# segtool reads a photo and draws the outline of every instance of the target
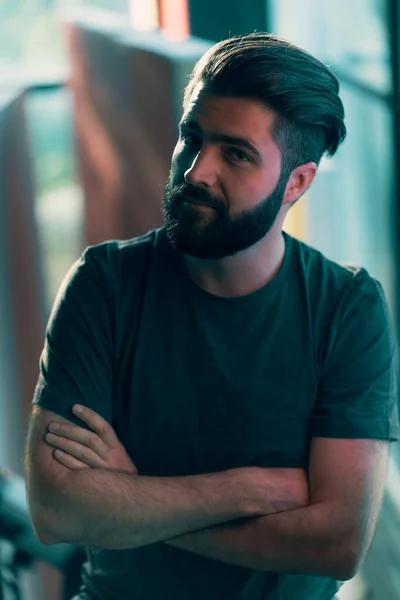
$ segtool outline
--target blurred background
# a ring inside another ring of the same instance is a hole
[[[323,161],[310,192],[289,212],[285,229],[339,262],[363,265],[382,282],[387,295],[398,341],[399,337],[400,307],[399,269],[400,195],[398,176],[400,145],[400,8],[397,0],[0,0],[0,469],[0,565],[4,599],[62,600],[72,597],[82,557],[79,550],[70,546],[46,547],[36,542],[29,524],[23,480],[23,451],[45,327],[57,290],[68,269],[88,245],[116,238],[129,238],[161,225],[160,204],[176,139],[184,86],[192,67],[211,44],[232,35],[267,30],[292,40],[326,62],[338,75],[347,117],[348,139],[333,159]],[[341,600],[398,600],[400,596],[400,450],[397,442],[392,447],[383,508],[375,539],[361,572],[340,590]]]

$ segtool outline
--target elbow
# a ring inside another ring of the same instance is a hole
[[[360,558],[360,553],[351,548],[347,548],[345,552],[342,553],[342,558],[340,566],[336,575],[336,579],[343,581],[348,581],[354,578],[359,570],[362,562]]]
[[[53,545],[62,542],[57,537],[46,529],[44,528],[33,525],[33,528],[36,536],[39,541],[40,542],[44,545]]]
[[[66,544],[71,544],[75,545],[78,543],[77,536],[73,536],[67,532],[61,530],[54,527],[50,527],[47,525],[35,526],[34,524],[33,528],[35,532],[36,536],[41,543],[45,545]]]
[[[38,540],[45,545],[51,545],[63,543],[76,543],[72,539],[72,533],[74,529],[71,525],[66,523],[64,519],[58,518],[51,514],[50,509],[41,508],[35,515],[35,511],[31,511],[31,520],[33,529]]]
[[[335,579],[337,579],[341,581],[348,581],[354,578],[356,575],[359,569],[351,564],[351,563],[344,565],[339,574],[335,576]]]
[[[338,580],[341,581],[348,581],[352,579],[356,575],[357,571],[357,569],[355,569],[351,563],[347,563],[344,565],[342,565],[340,569],[336,569],[336,570],[333,574],[333,578]]]
[[[41,518],[32,511],[31,512],[31,521],[32,527],[36,537],[42,544],[46,545],[50,545],[54,544],[59,543],[58,537],[54,530],[49,526],[46,519]]]

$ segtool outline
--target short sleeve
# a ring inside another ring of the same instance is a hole
[[[109,283],[109,253],[112,242],[89,247],[68,271],[57,294],[46,329],[44,346],[40,359],[40,371],[32,403],[52,411],[77,424],[84,426],[82,422],[74,416],[71,410],[73,405],[77,403],[90,407],[111,423],[112,419],[114,374],[112,295]]]
[[[397,390],[397,365],[395,343],[386,299],[381,285],[363,269],[354,274],[348,290],[339,304],[331,330],[325,362],[320,382],[318,396],[310,422],[310,436],[346,438],[373,438],[394,441],[400,439]]]

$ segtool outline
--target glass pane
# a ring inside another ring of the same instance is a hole
[[[18,65],[18,75],[25,73],[30,80],[37,70],[39,79],[46,72],[56,69],[59,74],[60,68],[67,69],[68,61],[65,39],[63,33],[62,24],[66,14],[71,14],[81,9],[100,9],[128,15],[130,0],[67,0],[31,0],[27,1],[19,0],[0,0],[0,67],[2,78],[2,82],[15,79],[14,66]]]
[[[78,181],[72,109],[72,99],[68,88],[55,91],[39,92],[28,95],[26,103],[28,122],[37,189],[36,193],[35,214],[37,221],[40,247],[45,276],[45,308],[47,318],[63,278],[73,263],[80,255],[83,249],[84,205],[82,191]]]
[[[384,102],[376,101],[342,85],[341,95],[347,116],[348,137],[335,156],[323,162],[306,200],[307,204],[308,222],[307,242],[319,249],[335,261],[363,266],[382,283],[387,294],[393,319],[395,319],[394,292],[395,263],[394,242],[395,237],[394,224],[394,203],[392,185],[394,158],[392,146],[392,118],[389,108]]]
[[[66,7],[66,3],[69,9],[77,7],[81,7],[96,8],[110,10],[118,12],[124,12],[128,14],[129,10],[129,6],[132,0],[75,0],[69,0],[68,5],[64,0],[58,0],[59,7],[62,8]],[[147,3],[147,0],[133,0],[135,2]]]
[[[387,24],[386,0],[337,0],[333,1],[309,0],[273,0],[273,28],[275,33],[289,39],[312,53],[325,62],[337,67],[356,78],[366,82],[380,91],[388,94],[391,90],[390,63]]]
[[[6,2],[0,2],[0,67],[2,71],[2,82],[5,83],[5,76],[12,76],[16,65],[21,69],[26,68],[35,69],[39,66],[48,69],[65,63],[65,55],[64,44],[61,38],[54,3],[48,0],[30,0],[29,2],[20,0],[6,0]],[[7,66],[11,67],[9,73],[6,71]]]

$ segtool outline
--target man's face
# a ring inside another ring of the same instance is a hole
[[[209,95],[196,88],[180,122],[180,135],[172,157],[171,172],[165,188],[163,207],[168,239],[178,251],[203,259],[219,259],[236,254],[252,246],[264,238],[274,224],[281,208],[290,173],[281,173],[281,154],[270,133],[274,118],[274,114],[253,100]]]

